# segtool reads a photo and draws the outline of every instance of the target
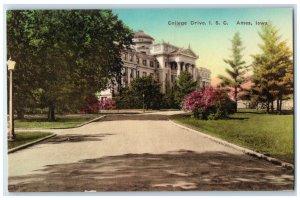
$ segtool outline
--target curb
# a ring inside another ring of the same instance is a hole
[[[65,129],[69,129],[78,128],[88,124],[99,120],[105,117],[106,117],[106,115],[102,115],[102,116],[95,118],[91,120],[75,126],[71,127],[62,127],[58,128],[60,127],[54,128],[41,128],[43,129],[42,131],[53,130]],[[18,131],[18,129],[22,129],[22,131],[24,130],[28,131],[32,130],[41,131],[40,128],[15,128],[16,131]]]
[[[195,133],[199,134],[204,137],[211,140],[223,145],[230,147],[239,151],[241,151],[246,154],[260,159],[263,159],[276,165],[279,165],[285,168],[294,170],[294,165],[280,160],[275,158],[271,157],[265,155],[254,151],[237,145],[233,144],[223,140],[206,134],[188,127],[182,125],[178,123],[173,121],[174,120],[168,120],[177,126],[181,128],[189,131]]]
[[[91,120],[78,125],[73,127],[69,127],[57,128],[48,128],[51,129],[67,129],[78,128],[88,124],[99,120],[105,117],[106,117],[106,115],[102,115],[102,116],[95,118]]]
[[[52,134],[50,135],[45,137],[34,141],[29,143],[24,144],[22,145],[8,150],[8,154],[18,151],[33,145],[40,142],[53,137],[57,135],[56,134]]]

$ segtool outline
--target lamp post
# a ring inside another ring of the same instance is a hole
[[[12,60],[11,61],[11,57],[7,62],[9,73],[10,71],[10,75],[9,92],[9,117],[10,121],[9,128],[9,132],[8,141],[13,141],[15,137],[14,129],[13,114],[13,89],[12,85],[13,83],[12,79],[13,75],[13,71],[15,68],[15,66],[16,62]]]

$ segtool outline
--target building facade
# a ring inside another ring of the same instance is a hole
[[[151,76],[159,82],[161,86],[161,92],[164,93],[168,90],[173,88],[179,75],[183,71],[187,71],[191,74],[194,81],[199,81],[201,87],[210,85],[211,79],[211,71],[205,67],[196,67],[196,61],[198,57],[191,49],[190,47],[186,48],[180,48],[171,44],[163,42],[157,44],[153,38],[142,31],[139,31],[135,33],[133,40],[134,44],[130,49],[123,50],[122,55],[122,60],[124,64],[122,71],[121,87],[125,87],[129,86],[131,81],[139,77]],[[108,97],[111,98],[113,93],[115,93],[117,86],[113,86],[106,90],[101,92],[101,97],[104,98]]]

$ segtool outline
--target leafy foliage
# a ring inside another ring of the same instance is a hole
[[[184,100],[184,96],[190,93],[195,90],[197,86],[197,82],[193,81],[192,76],[188,71],[182,71],[180,75],[178,76],[178,80],[176,81],[175,90],[175,97],[174,97],[176,105],[181,105],[183,100]]]
[[[218,119],[227,117],[230,114],[234,113],[235,109],[234,108],[234,103],[228,96],[226,91],[220,89],[212,88],[214,87],[210,87],[208,88],[204,88],[200,90],[195,91],[185,96],[183,105],[183,109],[186,111],[192,111],[195,118],[206,119],[204,120],[211,119]]]
[[[267,26],[263,26],[261,31],[259,35],[264,43],[259,46],[262,51],[262,54],[257,54],[252,56],[254,60],[253,63],[253,81],[254,85],[251,91],[252,95],[252,100],[258,102],[262,102],[266,103],[268,112],[271,103],[271,108],[273,111],[273,101],[277,100],[277,108],[280,113],[281,111],[281,103],[284,98],[288,95],[293,93],[293,67],[292,52],[287,45],[286,41],[281,41],[279,34],[278,35],[279,30],[269,22]]]
[[[161,106],[162,99],[162,95],[160,92],[160,84],[150,76],[145,77],[137,78],[131,82],[129,87],[122,91],[122,95],[114,98],[117,102],[117,107],[120,108],[143,108],[143,103],[145,109],[159,109]]]
[[[175,94],[174,90],[167,90],[165,94],[163,94],[162,103],[162,108],[169,109],[178,109],[179,107],[179,103],[178,105],[176,101],[175,100]]]
[[[232,43],[232,54],[231,59],[224,60],[224,62],[228,64],[231,68],[226,68],[226,73],[227,71],[228,76],[219,75],[219,79],[220,78],[222,82],[221,81],[220,87],[228,89],[229,91],[233,90],[233,97],[236,103],[236,108],[235,108],[237,112],[237,108],[238,94],[242,89],[242,85],[246,80],[244,77],[247,71],[247,66],[245,65],[245,61],[243,61],[243,59],[242,52],[244,48],[243,48],[241,39],[239,34],[237,31],[231,41]]]
[[[76,110],[80,105],[84,104],[86,98],[98,91],[106,88],[109,80],[113,78],[119,81],[121,74],[122,62],[120,54],[121,50],[132,43],[132,32],[109,10],[17,10],[13,11],[9,11],[7,16],[8,36],[8,56],[17,62],[14,84],[16,105],[16,110],[29,106],[49,107],[49,119],[54,121],[54,109],[59,109],[63,111]],[[41,103],[37,106],[35,102]]]
[[[98,105],[100,110],[111,110],[116,108],[116,104],[115,100],[114,100],[110,98],[105,98],[107,99],[100,100],[98,101]]]
[[[94,95],[93,95],[86,97],[86,105],[80,109],[81,113],[87,113],[89,114],[94,113],[98,113],[99,111],[99,102],[98,98]]]
[[[97,113],[101,110],[111,110],[116,108],[116,101],[110,98],[103,99],[101,100],[99,99],[94,95],[87,97],[86,102],[86,106],[82,108],[81,107],[81,112],[84,113],[89,113],[89,114],[93,113]]]

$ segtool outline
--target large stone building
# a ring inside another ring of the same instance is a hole
[[[155,40],[150,36],[141,31],[135,33],[133,40],[134,44],[130,49],[122,51],[122,60],[124,64],[122,71],[122,83],[121,87],[128,87],[131,81],[138,77],[151,76],[161,84],[161,92],[164,93],[168,90],[173,88],[177,78],[182,71],[187,71],[191,73],[194,81],[199,81],[201,87],[210,85],[211,78],[210,77],[211,73],[210,70],[203,67],[196,67],[196,61],[199,57],[192,51],[190,47],[186,48],[181,48],[165,42],[159,43],[155,43]],[[116,93],[116,85],[107,90],[101,92],[101,98],[111,97],[114,89]]]

